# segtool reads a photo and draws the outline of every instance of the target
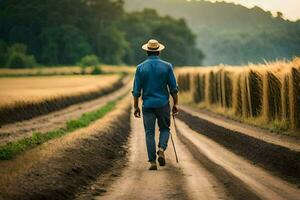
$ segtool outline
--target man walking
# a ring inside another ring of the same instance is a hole
[[[172,64],[164,61],[159,58],[160,51],[161,51],[166,47],[155,40],[152,39],[142,46],[142,49],[146,51],[148,55],[148,57],[143,63],[139,64],[136,70],[135,78],[132,93],[134,97],[134,117],[141,118],[141,112],[139,106],[139,98],[142,94],[143,103],[142,108],[143,116],[143,120],[146,136],[146,144],[150,166],[149,170],[157,170],[156,157],[158,154],[158,161],[160,166],[164,166],[166,162],[164,152],[166,150],[168,143],[170,131],[170,114],[169,93],[172,96],[174,103],[172,110],[173,115],[178,113],[177,105],[178,103],[178,89],[173,70]],[[158,123],[160,133],[159,137],[158,150],[156,153],[155,132],[155,127],[156,119]]]

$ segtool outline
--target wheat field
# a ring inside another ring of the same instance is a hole
[[[110,75],[108,76],[103,75],[99,76],[71,76],[65,77],[61,76],[45,77],[16,78],[0,78],[0,109],[3,107],[12,106],[17,103],[39,102],[54,98],[65,96],[70,96],[87,93],[98,91],[105,88],[109,87],[115,83],[119,79],[119,75]]]
[[[182,94],[185,98],[189,98],[188,102],[195,104],[203,108],[207,108],[216,112],[247,121],[251,121],[268,126],[279,126],[274,128],[291,129],[300,129],[300,58],[297,58],[290,62],[285,62],[281,61],[257,65],[250,64],[246,66],[227,66],[203,67],[192,67],[182,68],[177,70],[178,81]]]
[[[26,119],[60,109],[70,105],[92,99],[106,94],[122,86],[122,80],[123,76],[119,74],[115,74],[113,75],[105,75],[91,76],[87,75],[83,76],[52,76],[12,78],[0,78],[0,117],[1,123],[4,123],[17,120]]]

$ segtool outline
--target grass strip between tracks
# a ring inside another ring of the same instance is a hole
[[[22,139],[21,140],[8,143],[2,147],[0,147],[0,160],[7,160],[11,159],[15,156],[26,150],[33,148],[48,141],[52,139],[57,138],[74,131],[78,129],[83,128],[89,126],[93,122],[101,118],[109,112],[113,110],[118,102],[122,97],[119,98],[119,99],[109,102],[98,110],[90,112],[84,114],[79,118],[75,120],[71,120],[66,122],[66,128],[61,128],[57,129],[44,133],[36,132],[30,137]]]

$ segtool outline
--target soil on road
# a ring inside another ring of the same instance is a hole
[[[147,159],[147,155],[145,143],[145,137],[142,119],[138,119],[132,118],[132,133],[129,144],[130,147],[128,165],[123,171],[120,178],[119,178],[108,188],[106,193],[102,193],[102,195],[94,198],[101,200],[114,200],[123,199],[130,200],[145,199],[149,200],[170,199],[178,200],[191,199],[216,199],[220,198],[225,199],[226,196],[221,187],[216,181],[214,177],[209,174],[204,168],[196,164],[192,156],[182,144],[174,136],[174,140],[176,140],[177,150],[180,151],[179,155],[180,163],[177,165],[171,143],[169,143],[169,147],[166,153],[166,160],[167,164],[165,167],[161,167],[156,171],[151,171],[147,170],[149,166]],[[174,128],[172,127],[173,132]]]
[[[169,143],[169,147],[166,153],[167,159],[167,165],[164,167],[159,167],[158,171],[147,171],[148,167],[144,131],[141,119],[132,119],[132,133],[129,145],[129,158],[127,166],[105,189],[104,191],[93,198],[100,200],[134,199],[136,200],[184,199],[241,199],[245,200],[258,199],[283,200],[300,200],[300,190],[297,186],[287,182],[275,176],[245,159],[235,154],[207,137],[196,132],[190,129],[184,122],[177,120],[177,129],[179,132],[176,136],[173,126],[172,131],[179,157],[179,164],[176,163],[171,141]]]

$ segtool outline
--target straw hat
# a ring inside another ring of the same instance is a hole
[[[161,50],[165,49],[165,46],[161,44],[156,40],[154,39],[152,39],[148,41],[148,43],[143,45],[142,48],[143,50],[148,51],[154,52],[159,51],[163,51]]]

